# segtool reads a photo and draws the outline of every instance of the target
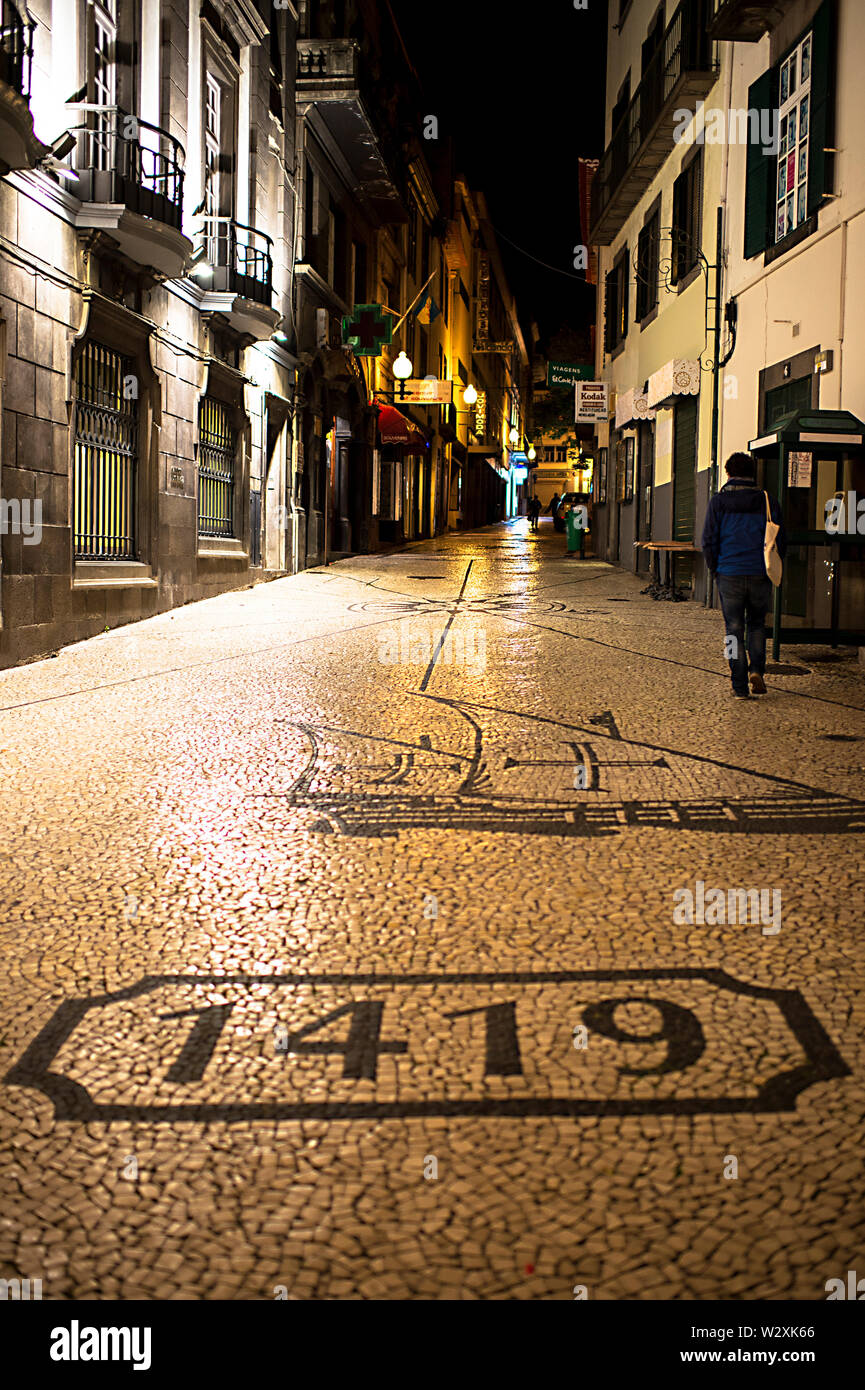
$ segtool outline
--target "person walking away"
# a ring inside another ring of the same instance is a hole
[[[546,511],[555,519],[561,498],[556,490]]]
[[[530,521],[530,528],[536,531],[539,529],[538,523],[541,510],[541,503],[536,494],[529,499],[528,510]]]
[[[781,527],[775,540],[779,557],[784,560],[787,546],[786,533],[778,500],[756,486],[756,461],[750,454],[739,452],[729,456],[725,466],[728,481],[709,503],[701,543],[708,571],[716,578],[725,624],[733,695],[740,698],[766,694],[765,675],[766,655],[765,616],[772,602],[772,584],[766,572],[764,554],[764,540],[767,517],[767,497],[772,521]]]

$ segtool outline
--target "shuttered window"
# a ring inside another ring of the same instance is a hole
[[[675,283],[684,277],[697,263],[701,249],[702,195],[702,151],[682,172],[674,183],[673,196],[672,260],[671,282]]]
[[[610,354],[625,340],[628,330],[629,265],[628,248],[624,247],[611,271],[607,274],[605,284],[605,351]]]
[[[750,122],[746,166],[744,257],[754,257],[790,234],[818,210],[831,183],[830,147],[835,63],[834,0],[825,0],[809,26],[773,68],[768,70],[748,89],[749,112],[771,111],[778,120],[779,150],[766,152],[757,120]]]
[[[227,404],[205,396],[199,405],[198,503],[199,535],[214,537],[234,537],[234,494],[236,459],[236,435],[231,423],[231,413]]]
[[[658,300],[659,256],[659,216],[657,212],[640,232],[638,242],[635,318],[640,322],[656,307]]]
[[[102,560],[127,560],[136,558],[137,460],[138,441],[138,389],[132,361],[100,343],[87,342],[76,365],[76,387],[74,486],[74,550],[77,559]]]

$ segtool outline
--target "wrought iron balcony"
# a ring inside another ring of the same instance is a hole
[[[593,185],[593,221],[590,233],[592,243],[605,245],[611,242],[642,194],[673,149],[674,111],[706,96],[718,77],[713,61],[712,44],[707,29],[711,0],[682,0],[665,32],[628,107],[611,134],[611,140],[601,160]]]
[[[270,308],[272,301],[272,239],[266,234],[224,216],[203,218],[203,238],[208,262],[213,269],[213,278],[208,281],[208,289],[218,292],[227,292]]]
[[[207,262],[213,273],[204,284],[205,291],[200,307],[203,313],[221,314],[237,332],[252,341],[260,341],[271,337],[280,316],[272,306],[273,240],[266,234],[226,216],[206,216],[202,219],[199,245],[203,247]]]
[[[392,82],[386,87],[383,79],[376,85],[373,74],[365,67],[358,43],[345,39],[299,39],[297,43],[296,78],[296,98],[299,114],[312,121],[319,121],[348,163],[360,191],[375,217],[385,222],[406,220],[393,172],[400,166],[397,145],[389,130],[387,118],[377,125],[370,113],[385,110],[392,93]]]
[[[30,89],[34,24],[20,0],[0,0],[0,79],[27,101],[30,96]]]
[[[122,204],[131,211],[179,230],[182,216],[184,150],[179,141],[164,130],[117,107],[107,107],[89,113],[87,121],[71,130],[78,142],[76,195],[84,202],[103,204]]]
[[[789,7],[786,0],[712,0],[712,13],[709,24],[709,35],[716,40],[757,42],[780,21]]]
[[[22,0],[0,0],[0,175],[14,169],[33,168],[48,150],[34,135],[32,115],[29,108],[34,22],[30,17]]]

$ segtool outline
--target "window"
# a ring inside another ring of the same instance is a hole
[[[206,76],[205,130],[204,206],[205,215],[208,220],[219,216],[221,209],[221,175],[222,89],[217,80],[209,72]]]
[[[832,163],[835,61],[834,9],[832,0],[824,0],[809,26],[773,68],[767,69],[748,89],[748,111],[771,114],[774,124],[771,134],[753,121],[749,126],[746,167],[744,256],[749,259],[765,251],[767,263],[817,228],[816,215],[833,183]]]
[[[341,300],[346,301],[349,292],[348,277],[348,234],[347,219],[342,209],[336,208],[333,213],[333,288]]]
[[[443,245],[440,245],[439,265],[442,303],[441,308],[445,326],[448,326],[449,313],[450,289],[447,265],[446,263]]]
[[[234,496],[236,457],[236,436],[231,421],[231,410],[225,403],[206,396],[199,404],[198,505],[199,535],[213,537],[234,537]]]
[[[658,301],[659,261],[660,215],[657,210],[640,232],[638,240],[635,318],[641,322],[656,308]]]
[[[775,239],[779,240],[807,219],[808,140],[810,111],[812,36],[810,32],[780,66],[778,101],[779,139],[775,209]]]
[[[112,108],[116,103],[116,72],[115,61],[117,38],[116,11],[116,0],[97,0],[93,11],[94,33],[93,82],[93,102],[97,105]],[[112,163],[112,148],[111,133],[113,128],[112,117],[98,115],[94,117],[93,151],[92,164],[95,169],[108,170]]]
[[[567,461],[567,446],[559,446],[556,451],[556,461],[561,464],[566,463]]]
[[[674,183],[673,196],[673,210],[671,283],[675,284],[682,279],[698,264],[702,238],[702,150],[695,156]]]
[[[315,177],[311,162],[306,157],[304,167],[304,249],[303,253],[305,262],[311,264],[313,259],[314,249],[313,244],[316,228],[314,200],[315,194]]]
[[[367,246],[361,242],[352,242],[353,267],[352,272],[352,285],[353,301],[355,305],[367,303]]]
[[[626,113],[630,102],[631,93],[630,88],[630,70],[619,90],[616,102],[613,108],[612,117],[611,131],[615,132]]]
[[[629,262],[627,245],[619,255],[613,267],[606,277],[605,286],[605,352],[612,353],[625,341],[628,329]]]
[[[424,220],[423,225],[421,241],[422,248],[421,267],[421,284],[425,283],[429,277],[430,273],[430,250],[431,242],[429,225]]]
[[[136,559],[138,403],[134,362],[102,344],[90,341],[85,346],[76,366],[75,450],[74,463],[74,548],[76,559],[109,561]]]
[[[410,277],[415,278],[417,266],[418,230],[418,208],[414,199],[410,196],[409,203],[408,237],[407,246],[407,267]]]

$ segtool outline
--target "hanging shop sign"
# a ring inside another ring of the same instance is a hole
[[[453,382],[446,380],[410,379],[405,382],[405,393],[398,391],[399,399],[407,404],[441,405],[453,403]]]
[[[569,386],[580,380],[591,380],[594,374],[594,368],[592,364],[581,363],[547,362],[547,387]]]
[[[575,389],[575,423],[592,423],[607,420],[609,415],[608,382],[577,382]]]

